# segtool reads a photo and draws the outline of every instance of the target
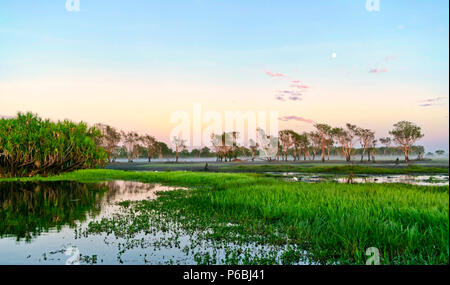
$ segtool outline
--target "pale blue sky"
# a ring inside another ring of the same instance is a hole
[[[392,97],[396,103],[404,101],[413,114],[409,119],[418,123],[424,115],[424,128],[430,136],[425,142],[432,148],[448,148],[448,103],[449,1],[380,0],[380,11],[368,12],[365,8],[366,0],[263,1],[259,0],[198,0],[158,1],[80,0],[81,12],[66,12],[64,0],[14,1],[0,0],[0,83],[7,84],[52,78],[114,74],[113,77],[130,78],[146,83],[165,82],[170,85],[186,85],[187,94],[195,94],[195,90],[188,89],[207,83],[215,91],[233,87],[237,94],[230,94],[230,98],[238,100],[244,96],[261,104],[279,107],[281,115],[296,115],[333,123],[334,119],[321,114],[314,101],[326,102],[336,97],[361,96],[359,103],[347,98],[356,110],[363,104]],[[284,73],[311,86],[311,95],[294,107],[274,101],[275,91],[287,85],[265,75],[265,71]],[[23,96],[22,101],[30,100],[22,93],[12,94],[16,89],[8,85],[1,90],[11,94],[0,94],[0,102],[6,102],[0,113],[10,115],[30,105],[9,101],[6,96]],[[384,133],[399,118],[389,114],[393,123],[380,122],[370,126]],[[347,120],[336,112],[335,121],[339,124]],[[440,98],[429,106],[418,106],[433,98]],[[382,98],[369,92],[362,92],[365,88],[386,96]],[[206,94],[198,96],[191,99],[203,102]],[[55,105],[60,108],[67,108],[63,114],[71,114],[68,106]],[[183,94],[172,94],[174,100],[180,100]],[[160,97],[152,92],[151,101]],[[212,93],[211,100],[221,100]],[[369,70],[386,71],[370,74]],[[408,110],[402,110],[401,115],[407,114]],[[133,95],[119,94],[125,98]],[[337,58],[330,57],[334,51]]]

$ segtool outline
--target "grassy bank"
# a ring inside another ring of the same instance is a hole
[[[220,171],[231,172],[289,172],[312,173],[348,174],[422,174],[449,174],[449,168],[431,167],[427,167],[415,165],[411,165],[406,167],[390,168],[353,165],[320,166],[300,166],[291,164],[281,165],[275,165],[265,164],[263,165],[239,165],[227,166],[220,168]]]
[[[144,182],[152,182],[191,187],[193,191],[183,191],[165,192],[157,201],[143,201],[135,203],[124,203],[133,214],[102,221],[92,225],[90,231],[94,232],[135,233],[140,231],[145,232],[149,225],[152,216],[157,214],[159,219],[176,223],[187,229],[203,232],[211,228],[206,238],[223,240],[238,243],[251,240],[264,243],[279,244],[291,243],[298,245],[310,253],[315,261],[322,263],[364,264],[367,258],[365,252],[368,247],[379,248],[382,264],[449,264],[449,187],[429,187],[395,184],[346,184],[324,183],[312,184],[287,182],[254,174],[171,172],[132,172],[105,170],[85,170],[58,176],[43,178],[28,178],[23,180],[73,180],[85,182],[96,182],[111,179],[132,180]],[[301,254],[295,251],[288,251],[285,257],[286,264],[295,259]],[[127,221],[132,217],[137,221]],[[228,227],[230,223],[236,227]]]

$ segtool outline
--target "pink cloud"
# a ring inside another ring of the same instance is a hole
[[[387,72],[387,69],[383,68],[385,69],[380,69],[377,68],[369,70],[369,73],[382,73]]]
[[[281,73],[273,73],[269,71],[265,71],[266,74],[271,77],[285,77],[285,75]]]
[[[306,119],[302,117],[294,116],[296,115],[290,115],[292,116],[287,116],[279,117],[278,119],[285,122],[293,120],[307,123],[312,124],[314,123],[314,121],[310,119]]]
[[[290,86],[296,88],[301,89],[307,89],[310,87],[306,85],[293,84],[295,85],[292,85]]]
[[[290,82],[298,84],[299,83],[301,83],[301,81],[297,80],[293,80]]]

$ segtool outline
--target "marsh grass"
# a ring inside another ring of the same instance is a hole
[[[364,264],[367,258],[365,252],[368,247],[377,247],[380,251],[382,264],[449,264],[449,186],[419,186],[400,184],[351,184],[321,183],[315,184],[286,182],[279,179],[253,174],[173,172],[130,172],[106,170],[84,170],[58,176],[43,178],[30,178],[26,180],[75,180],[83,182],[95,182],[107,180],[133,180],[143,182],[151,182],[190,187],[191,191],[162,192],[157,200],[122,204],[135,214],[135,219],[141,221],[132,228],[120,228],[121,233],[128,231],[134,232],[146,230],[148,218],[156,213],[163,220],[179,224],[187,230],[204,232],[203,238],[228,241],[237,243],[250,241],[277,245],[294,244],[310,253],[315,261],[325,264]],[[113,224],[104,222],[103,226],[93,225],[92,230],[115,232]],[[286,263],[292,262],[300,257],[300,251],[287,251],[286,256]],[[233,227],[225,226],[230,223],[238,226]],[[120,222],[120,216],[115,218]]]

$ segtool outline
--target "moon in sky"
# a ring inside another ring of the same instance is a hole
[[[336,58],[337,56],[337,55],[334,51],[331,55],[332,58]]]

